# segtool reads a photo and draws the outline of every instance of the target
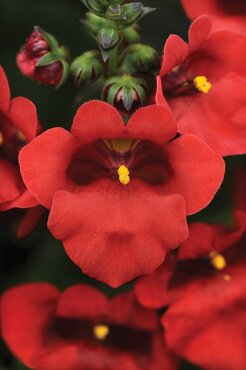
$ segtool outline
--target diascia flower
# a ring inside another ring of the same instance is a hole
[[[0,210],[5,210],[17,207],[18,208],[28,208],[38,204],[34,197],[29,192],[26,188],[22,180],[19,169],[18,158],[19,150],[36,136],[38,125],[36,109],[33,103],[29,100],[23,97],[18,97],[11,100],[10,97],[10,90],[7,78],[2,67],[0,65],[0,175],[1,179],[0,196]]]
[[[206,14],[210,16],[213,22],[213,28],[217,29],[226,28],[230,28],[242,32],[246,32],[246,2],[243,0],[205,0],[180,0],[183,6],[186,13],[191,20],[203,14]]]
[[[21,151],[19,157],[22,175],[28,188],[41,204],[51,209],[48,223],[48,227],[56,238],[63,241],[66,251],[70,257],[85,273],[114,287],[145,273],[151,273],[161,264],[167,251],[177,247],[187,236],[186,214],[192,214],[205,207],[212,199],[223,179],[224,165],[222,158],[199,139],[191,135],[186,135],[171,141],[176,133],[176,127],[171,114],[166,108],[153,105],[138,110],[125,125],[118,111],[110,105],[101,101],[89,101],[79,108],[73,122],[71,133],[61,128],[54,128],[46,131]]]
[[[135,290],[140,303],[147,307],[158,307],[169,306],[162,320],[165,330],[165,336],[168,348],[177,354],[198,365],[209,370],[244,370],[246,361],[245,351],[246,341],[246,293],[246,260],[245,247],[246,213],[240,210],[235,213],[235,225],[232,230],[222,225],[210,225],[199,223],[191,224],[189,228],[190,236],[181,246],[178,253],[178,261],[170,260],[152,275],[140,279],[135,286]]]
[[[132,293],[124,293],[109,299],[98,290],[88,285],[79,285],[71,287],[61,294],[54,286],[44,283],[36,283],[12,288],[3,295],[1,307],[2,323],[2,335],[12,352],[27,366],[36,370],[78,370],[82,369],[99,370],[177,370],[177,359],[167,353],[164,342],[160,322],[155,311],[141,307],[137,302]],[[18,301],[18,310],[15,309]]]
[[[229,30],[223,30],[211,33],[211,20],[206,16],[201,16],[192,23],[189,32],[189,44],[185,43],[178,35],[171,35],[165,43],[160,77],[157,78],[157,87],[156,100],[157,104],[167,105],[168,104],[176,118],[179,133],[193,134],[203,139],[215,150],[224,156],[226,155],[241,154],[246,152],[246,129],[245,120],[246,110],[245,106],[246,94],[245,68],[246,50],[246,36]]]

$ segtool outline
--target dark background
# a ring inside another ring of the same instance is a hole
[[[13,97],[21,95],[31,99],[36,104],[40,122],[46,127],[57,126],[70,127],[75,110],[74,102],[78,91],[70,80],[59,90],[39,85],[21,75],[15,64],[16,53],[23,44],[26,38],[32,31],[33,25],[38,25],[55,36],[63,44],[69,48],[73,56],[79,55],[83,52],[97,47],[95,42],[85,28],[79,21],[85,15],[85,9],[82,3],[78,0],[0,0],[0,63],[4,68],[9,80]],[[38,281],[47,281],[55,284],[62,289],[75,283],[88,281],[98,286],[107,293],[114,294],[113,290],[82,275],[80,271],[67,257],[60,243],[53,238],[45,227],[45,220],[31,236],[20,242],[14,237],[19,216],[14,212],[0,214],[0,293],[8,287],[25,282]],[[158,8],[155,12],[147,16],[140,23],[142,34],[142,42],[149,44],[157,49],[161,53],[165,39],[172,33],[176,33],[186,39],[189,22],[184,13],[178,0],[145,0],[144,5]],[[234,165],[243,161],[237,157],[227,159],[228,175],[214,202],[206,210],[190,219],[213,222],[220,221],[230,222],[231,216],[231,170]],[[26,368],[11,357],[5,345],[0,343],[0,362],[8,369],[19,370]],[[185,364],[183,369],[195,369]],[[4,369],[0,364],[0,370]],[[86,94],[85,90],[81,93]]]

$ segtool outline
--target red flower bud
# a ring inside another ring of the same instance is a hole
[[[64,48],[60,47],[54,37],[40,29],[38,26],[34,30],[27,40],[27,41],[20,51],[17,56],[17,64],[21,72],[26,76],[46,85],[57,85],[61,83],[64,77],[65,67],[64,69],[65,57],[65,52]]]

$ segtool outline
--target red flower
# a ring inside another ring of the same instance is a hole
[[[59,48],[57,41],[50,35],[42,30],[37,26],[29,37],[26,43],[18,54],[17,57],[17,64],[20,70],[24,75],[33,79],[43,84],[50,85],[57,85],[61,83],[64,77],[65,69],[66,66],[63,64],[67,63],[62,59],[65,57],[64,50],[65,49]],[[62,52],[60,56],[58,50]]]
[[[154,310],[145,309],[136,302],[132,293],[121,294],[110,300],[99,291],[92,287],[85,285],[74,286],[61,293],[52,285],[39,283],[26,285],[11,289],[2,296],[2,335],[9,347],[18,358],[29,367],[36,370],[78,370],[82,369],[99,370],[158,370],[177,370],[177,360],[166,351],[157,314]],[[18,301],[18,309],[15,308]]]
[[[173,270],[168,272],[165,264],[151,276],[146,276],[138,281],[135,288],[139,300],[145,307],[162,307],[166,305],[170,306],[164,315],[162,320],[165,328],[165,336],[168,348],[175,353],[198,365],[209,370],[244,370],[246,361],[245,351],[246,343],[245,333],[246,329],[246,273],[245,245],[246,213],[239,210],[236,214],[236,223],[235,228],[231,230],[221,225],[212,226],[199,223],[191,224],[189,229],[190,233],[189,239],[183,243],[179,249],[178,257],[179,261],[172,265]]]
[[[245,71],[244,61],[246,57],[246,36],[227,30],[210,33],[211,23],[207,16],[202,16],[192,23],[189,32],[189,44],[186,44],[178,35],[171,35],[167,40],[165,45],[162,66],[160,72],[161,82],[158,76],[156,100],[157,104],[167,105],[166,100],[177,120],[179,133],[190,133],[202,138],[215,150],[224,155],[240,154],[246,152],[246,126],[244,122],[246,111],[245,105],[246,95]],[[162,86],[165,98],[163,97]]]
[[[10,92],[7,78],[2,67],[0,66],[0,145],[0,176],[1,180],[0,195],[0,210],[5,210],[13,208],[28,208],[37,205],[38,203],[25,187],[20,174],[18,162],[18,156],[19,150],[36,136],[38,126],[36,109],[33,103],[29,100],[22,97],[18,97],[11,100],[10,97]]]
[[[80,107],[75,117],[70,133],[61,128],[54,128],[45,132],[22,150],[19,157],[23,178],[29,189],[44,207],[51,208],[48,226],[55,237],[62,241],[69,256],[87,274],[110,285],[115,287],[144,273],[151,273],[161,264],[167,251],[174,248],[187,237],[187,231],[185,215],[194,213],[205,207],[211,200],[221,183],[224,172],[224,163],[220,156],[214,152],[201,140],[191,135],[185,135],[168,143],[176,134],[175,124],[169,111],[165,107],[149,106],[138,110],[125,126],[120,115],[114,107],[102,101],[90,101]]]
[[[163,318],[163,323],[166,329],[166,337],[169,347],[176,353],[197,364],[209,370],[245,370],[246,356],[245,350],[246,346],[246,264],[245,245],[246,239],[244,238],[239,243],[231,244],[232,248],[224,250],[223,254],[215,251],[226,247],[216,244],[210,244],[210,252],[209,257],[212,265],[216,269],[205,272],[201,266],[197,277],[190,280],[180,288],[175,300]],[[195,227],[191,229],[191,245],[195,238],[197,251],[204,239],[204,233],[199,232]],[[246,214],[241,214],[244,224],[244,232],[246,229]],[[193,248],[188,241],[181,249]],[[192,270],[192,261],[188,267]]]
[[[190,19],[194,19],[198,16],[205,14],[209,15],[213,22],[213,29],[229,28],[243,32],[246,32],[246,2],[243,0],[194,0],[180,0],[184,8],[186,13]]]

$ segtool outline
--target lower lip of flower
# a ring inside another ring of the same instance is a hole
[[[122,351],[131,353],[147,354],[151,352],[152,332],[142,329],[132,327],[125,325],[119,325],[107,322],[96,322],[82,319],[66,318],[57,317],[48,329],[46,333],[48,337],[63,339],[69,342],[77,342],[77,341],[89,344],[95,344],[103,346],[108,349]]]
[[[138,178],[152,185],[160,185],[165,182],[172,172],[165,154],[164,150],[156,144],[143,140],[127,139],[121,138],[119,139],[114,139],[98,140],[79,149],[73,156],[67,169],[67,175],[72,181],[78,185],[86,185],[100,178],[105,177],[115,181],[122,185],[127,185],[131,183],[131,179]]]
[[[175,68],[170,72],[163,78],[164,93],[167,98],[172,98],[180,96],[197,94],[198,93],[202,93],[207,94],[212,87],[212,83],[208,80],[206,76],[202,75],[193,76],[193,78],[187,78],[184,71],[183,67],[180,66]]]

